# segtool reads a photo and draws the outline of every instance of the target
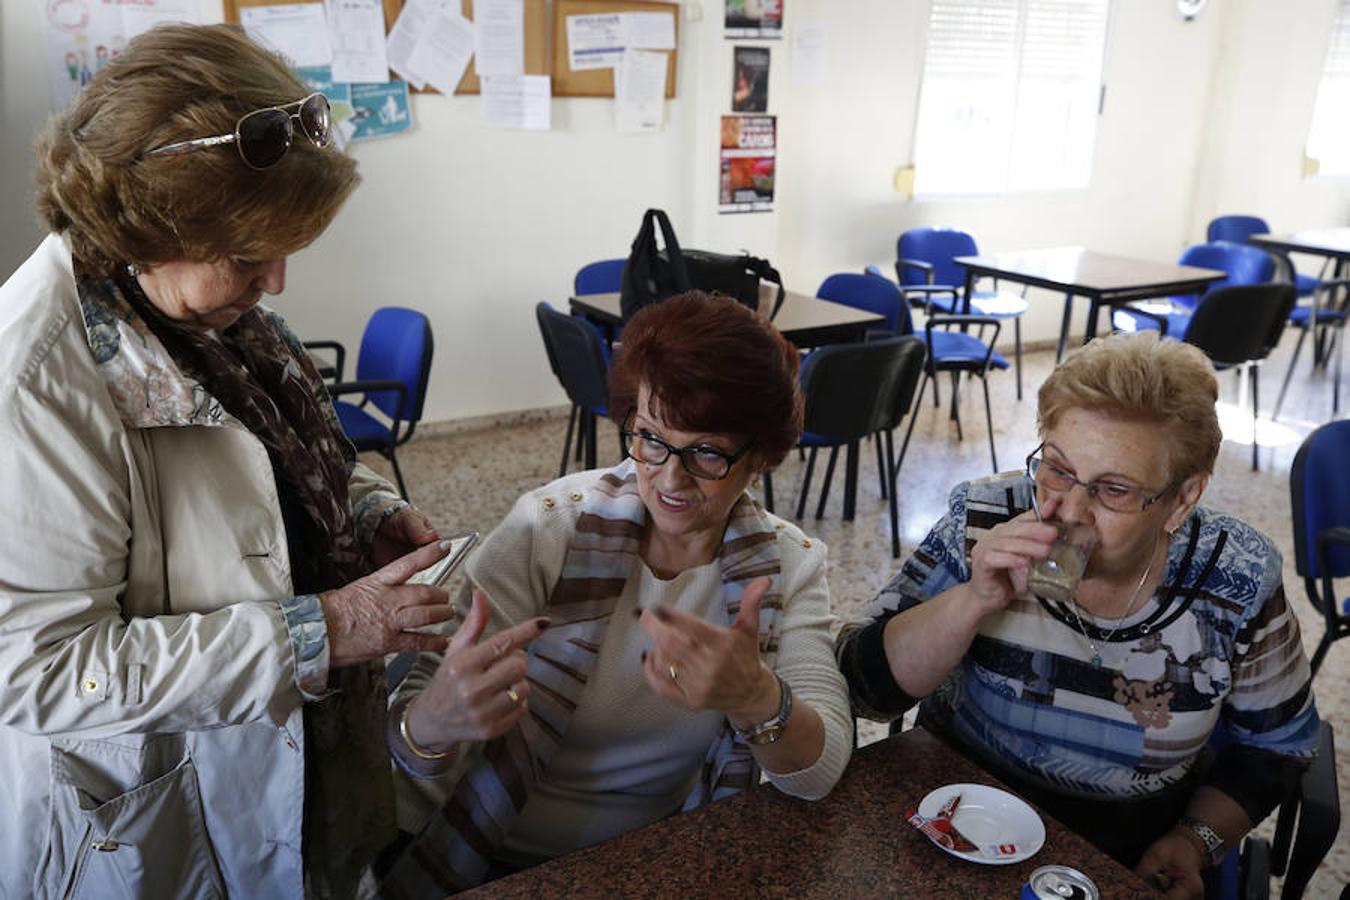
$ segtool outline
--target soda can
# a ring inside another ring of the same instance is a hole
[[[1099,891],[1095,884],[1083,873],[1070,867],[1058,865],[1047,865],[1035,869],[1020,894],[1022,900],[1099,900]]]

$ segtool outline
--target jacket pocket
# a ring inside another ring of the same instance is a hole
[[[225,892],[203,815],[196,771],[179,734],[150,737],[137,745],[93,741],[53,744],[51,752],[51,795],[52,829],[44,871],[39,875],[45,896],[64,898],[224,898]]]

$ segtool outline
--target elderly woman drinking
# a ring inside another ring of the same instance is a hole
[[[395,834],[393,788],[384,741],[383,654],[445,646],[441,638],[406,631],[453,615],[444,592],[402,582],[446,554],[426,518],[399,500],[388,483],[357,463],[314,368],[291,332],[259,301],[284,289],[286,258],[322,233],[359,181],[353,162],[328,144],[328,101],[310,91],[278,60],[229,27],[161,26],[132,41],[52,123],[38,145],[38,204],[51,234],[0,290],[0,485],[12,531],[0,545],[0,794],[0,897],[351,896],[374,854]]]
[[[467,566],[473,598],[462,601],[464,619],[445,654],[423,654],[391,706],[388,737],[396,759],[412,777],[401,822],[419,834],[383,883],[385,897],[434,896],[595,843],[753,785],[762,770],[779,790],[810,800],[829,793],[850,757],[851,726],[845,685],[833,662],[824,546],[765,511],[746,491],[757,474],[777,464],[798,439],[803,406],[796,382],[797,352],[766,320],[731,300],[694,292],[645,309],[628,324],[611,376],[611,408],[622,422],[631,458],[613,469],[573,474],[523,496]]]
[[[1277,805],[1286,776],[1314,753],[1318,722],[1297,623],[1281,584],[1281,556],[1269,539],[1239,519],[1199,505],[1222,441],[1216,415],[1217,384],[1210,364],[1196,348],[1148,334],[1099,338],[1061,364],[1039,390],[1038,419],[1043,442],[1027,459],[1027,472],[964,483],[952,491],[949,510],[870,607],[871,621],[845,627],[838,640],[838,657],[859,713],[891,720],[925,697],[918,719],[1067,824],[1180,898],[1201,895],[1201,873]],[[1044,588],[1028,588],[1034,566],[1051,555],[1060,532],[1071,528],[1090,555],[1077,589],[1054,597],[1056,572]],[[1215,755],[1209,745],[1217,729],[1227,742]]]

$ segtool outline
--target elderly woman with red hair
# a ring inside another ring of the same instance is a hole
[[[644,310],[629,323],[611,375],[611,408],[628,440],[629,458],[615,468],[572,474],[522,496],[467,567],[474,591],[460,602],[462,624],[444,654],[424,653],[390,706],[390,750],[409,776],[400,824],[419,833],[388,874],[383,894],[392,897],[441,894],[610,838],[757,783],[761,770],[780,791],[810,800],[829,793],[850,757],[851,725],[846,686],[833,661],[824,545],[766,512],[747,490],[757,475],[777,464],[798,439],[802,418],[796,351],[765,319],[728,299],[692,292]]]

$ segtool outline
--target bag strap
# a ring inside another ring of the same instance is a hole
[[[654,219],[661,231],[671,272],[680,291],[687,291],[693,288],[689,277],[684,257],[670,221],[664,210],[658,209],[647,209],[644,218],[644,229],[647,221]]]
[[[785,292],[780,273],[765,259],[753,257],[747,257],[747,265],[760,278],[777,285],[777,293],[773,307],[768,317],[771,322],[776,317],[785,300]]]

